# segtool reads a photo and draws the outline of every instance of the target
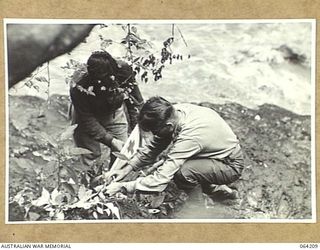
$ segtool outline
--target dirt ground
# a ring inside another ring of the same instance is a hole
[[[136,194],[113,202],[120,208],[121,219],[310,219],[312,215],[311,190],[311,116],[300,116],[277,106],[265,104],[256,109],[249,109],[235,103],[217,105],[210,103],[200,103],[200,105],[215,109],[227,121],[239,138],[245,153],[245,168],[241,178],[232,186],[239,191],[239,199],[232,201],[214,201],[205,196],[205,205],[202,209],[186,208],[184,205],[188,197],[171,183],[163,193],[154,195]],[[48,134],[54,138],[58,137],[61,133],[70,123],[67,118],[68,108],[68,96],[53,95],[49,104],[43,100],[32,96],[9,97],[9,166],[7,166],[9,173],[9,221],[38,220],[43,220],[44,216],[34,208],[28,207],[28,211],[33,211],[32,216],[26,216],[26,208],[22,203],[18,204],[14,198],[21,190],[29,190],[24,195],[30,200],[36,200],[41,194],[41,187],[47,187],[48,190],[56,184],[58,180],[49,178],[39,181],[39,173],[45,172],[49,162],[55,160],[53,155],[48,148],[47,142],[43,138],[43,134]],[[67,214],[66,219],[95,219],[89,216],[83,218],[84,210],[78,213],[76,209]],[[82,170],[76,160],[70,159],[68,163],[78,175]],[[68,143],[72,144],[71,139]]]

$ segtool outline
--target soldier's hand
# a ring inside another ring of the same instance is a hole
[[[121,183],[114,182],[110,184],[106,187],[106,193],[110,195],[111,196],[112,196],[121,191],[121,189],[123,186],[123,184]]]
[[[115,138],[113,138],[111,142],[111,150],[113,151],[120,152],[123,146],[124,146],[124,142]]]
[[[132,166],[128,165],[127,165],[121,169],[112,171],[111,175],[114,179],[114,181],[119,181],[125,178],[132,170]]]

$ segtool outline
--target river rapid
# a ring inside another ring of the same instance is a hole
[[[136,77],[141,90],[145,98],[155,95],[161,95],[174,102],[201,102],[205,101],[221,104],[231,102],[235,102],[250,108],[254,108],[265,103],[274,104],[299,114],[311,114],[314,88],[312,73],[313,68],[312,27],[311,22],[264,22],[258,23],[246,22],[224,23],[220,22],[216,23],[211,21],[206,23],[193,22],[178,22],[173,25],[168,22],[155,22],[130,24],[136,28],[138,36],[148,42],[145,48],[156,55],[159,55],[164,41],[173,35],[175,40],[171,47],[173,53],[182,55],[184,60],[173,60],[172,64],[166,64],[160,81],[154,82],[150,77],[148,83],[141,82],[140,77]],[[113,41],[105,48],[116,58],[125,58],[126,50],[121,41],[126,35],[125,23],[117,24],[112,23],[106,27],[96,26],[87,38],[85,43],[82,43],[70,53],[60,56],[49,63],[50,81],[49,94],[57,94],[68,95],[68,86],[65,82],[66,75],[70,73],[61,68],[71,59],[84,63],[93,51],[101,49],[101,41],[99,36]],[[47,98],[48,85],[42,83],[38,90],[24,86],[26,79],[10,90],[10,95],[33,95]],[[304,61],[296,62],[288,60],[288,47],[291,52],[302,57]],[[43,70],[38,76],[48,77],[47,70]]]

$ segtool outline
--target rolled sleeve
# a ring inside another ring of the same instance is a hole
[[[145,177],[140,178],[136,180],[134,185],[134,189],[144,191],[153,191],[160,192],[164,190],[169,182],[173,179],[175,173],[180,169],[184,162],[198,153],[201,149],[198,143],[191,139],[189,140],[185,140],[177,141],[173,146],[169,153],[166,161],[152,174]]]
[[[135,171],[139,170],[142,167],[153,163],[158,155],[167,148],[171,141],[170,139],[154,136],[154,137],[142,150],[138,151],[136,155],[127,163],[132,166]]]
[[[125,182],[123,183],[123,187],[128,191],[126,192],[132,193],[136,190],[136,186],[137,182],[139,179],[136,179],[138,180],[127,182]]]

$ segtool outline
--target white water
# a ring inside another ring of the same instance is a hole
[[[264,103],[274,104],[300,114],[311,114],[311,106],[313,87],[311,80],[311,23],[245,23],[177,24],[174,31],[175,41],[172,47],[173,52],[184,55],[184,61],[174,61],[172,65],[167,64],[163,71],[163,78],[157,82],[140,83],[140,87],[145,99],[153,95],[161,95],[174,102],[193,102],[208,101],[214,103],[236,102],[248,107],[253,108]],[[70,58],[85,63],[91,52],[100,49],[99,34],[116,42],[107,49],[113,56],[121,58],[126,52],[124,47],[119,44],[121,40],[126,34],[120,25],[112,25],[102,29],[96,26],[87,39],[87,43],[82,43],[69,54],[58,57],[50,62],[50,94],[68,94],[68,87],[65,81],[66,72],[61,68]],[[172,35],[172,24],[136,24],[140,37],[149,41],[152,46],[150,50],[159,54],[162,46],[162,42]],[[296,65],[288,62],[283,58],[283,54],[276,49],[283,45],[287,45],[296,53],[306,55],[307,61],[302,65]],[[9,91],[12,95],[35,95],[47,98],[44,92],[48,87],[43,83],[39,92],[24,86],[24,80]],[[187,44],[183,40],[178,29],[179,28]],[[41,74],[48,76],[45,69]],[[190,53],[191,59],[186,58]]]

